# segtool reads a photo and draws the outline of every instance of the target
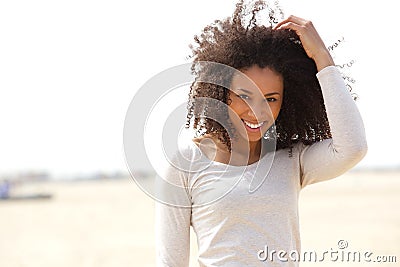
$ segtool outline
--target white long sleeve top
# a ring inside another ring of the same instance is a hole
[[[367,145],[364,127],[359,111],[348,90],[338,69],[334,66],[328,66],[316,74],[320,84],[331,130],[332,138],[306,146],[301,143],[294,144],[290,158],[287,149],[282,149],[272,153],[268,153],[256,163],[246,166],[231,166],[208,159],[194,143],[190,144],[182,153],[188,172],[172,166],[168,168],[162,178],[167,182],[157,184],[158,197],[165,203],[156,202],[156,261],[158,267],[187,267],[189,263],[190,239],[190,226],[196,234],[199,251],[198,266],[222,266],[226,267],[247,266],[298,266],[299,262],[295,261],[287,254],[277,255],[272,259],[265,254],[273,250],[277,252],[281,250],[287,253],[300,252],[300,241],[298,203],[299,192],[305,186],[339,176],[357,164],[367,152]],[[248,190],[253,185],[259,186],[254,190]],[[166,184],[175,185],[171,191]]]

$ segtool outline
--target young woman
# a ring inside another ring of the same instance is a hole
[[[168,203],[156,203],[157,266],[168,266],[179,267],[188,266],[189,258],[190,225],[195,230],[199,251],[199,266],[298,266],[292,251],[300,252],[298,198],[300,190],[307,185],[339,176],[357,164],[366,154],[367,147],[363,123],[359,112],[332,58],[312,23],[296,16],[290,16],[273,27],[258,25],[255,20],[257,9],[252,10],[253,17],[247,24],[242,20],[245,7],[242,0],[237,6],[233,17],[215,23],[205,28],[201,36],[195,36],[197,45],[193,47],[193,72],[198,79],[191,86],[188,105],[188,123],[197,130],[198,135],[176,160],[187,167],[180,168],[172,164],[163,177],[168,183],[178,186],[181,190],[169,191],[161,184],[158,189]],[[205,82],[200,79],[204,73],[216,77],[225,76],[218,82]],[[272,251],[284,251],[272,259],[265,256]],[[221,71],[216,66],[227,66],[239,72]],[[203,66],[199,69],[194,66],[203,61],[216,63]],[[253,189],[249,190],[253,181],[258,181]],[[222,81],[228,81],[228,86],[224,86]]]

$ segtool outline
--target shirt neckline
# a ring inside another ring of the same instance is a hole
[[[190,139],[190,143],[193,148],[199,153],[201,158],[202,158],[210,164],[217,166],[226,167],[224,168],[242,169],[253,168],[257,166],[261,163],[266,159],[272,155],[273,157],[276,152],[277,151],[268,152],[262,157],[257,161],[251,164],[245,165],[232,165],[213,160],[209,159],[201,150],[197,144],[191,140]]]

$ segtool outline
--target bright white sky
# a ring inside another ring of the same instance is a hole
[[[86,173],[94,171],[126,171],[123,153],[122,135],[125,113],[136,90],[154,75],[170,67],[187,62],[185,58],[190,52],[188,45],[205,25],[218,18],[224,18],[232,13],[235,1],[194,0],[108,1],[71,0],[67,1],[30,1],[17,0],[0,2],[0,174],[28,170],[43,170],[55,175]],[[347,43],[336,50],[344,59],[357,60],[351,74],[357,81],[355,89],[360,97],[358,105],[364,119],[369,145],[369,153],[358,167],[400,166],[397,136],[400,130],[397,117],[400,113],[397,101],[400,96],[396,63],[399,59],[395,1],[355,1],[281,0],[281,5],[287,15],[293,14],[312,20],[327,45],[344,36]]]

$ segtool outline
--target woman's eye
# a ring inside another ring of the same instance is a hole
[[[278,100],[275,98],[266,98],[266,101],[269,102],[274,102]]]
[[[244,94],[240,94],[238,96],[242,99],[247,100],[250,98],[246,95]]]

